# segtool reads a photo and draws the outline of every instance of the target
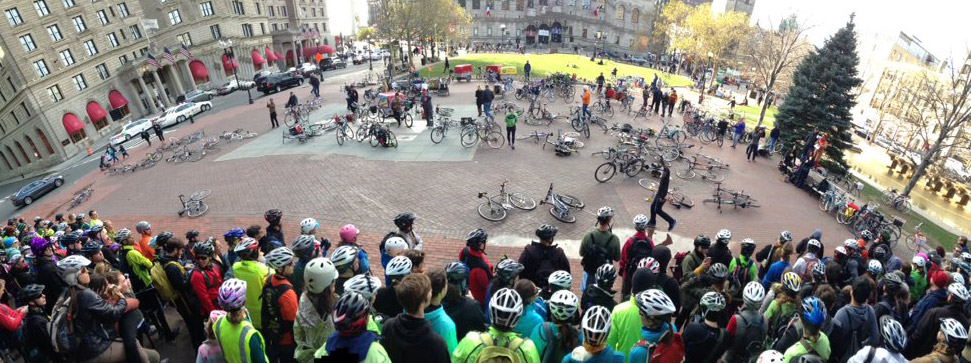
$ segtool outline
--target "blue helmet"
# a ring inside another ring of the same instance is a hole
[[[800,316],[804,324],[808,324],[818,329],[825,321],[827,315],[825,307],[821,300],[813,296],[811,296],[804,299],[802,305],[802,312]]]
[[[246,236],[245,232],[242,228],[238,227],[234,227],[225,233],[223,236],[227,241],[232,240],[237,240],[242,238]]]

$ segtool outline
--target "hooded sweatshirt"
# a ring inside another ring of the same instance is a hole
[[[717,263],[721,263],[726,266],[730,265],[732,258],[732,253],[729,249],[727,243],[723,244],[717,241],[712,244],[708,252],[708,257],[711,257],[712,264]]]
[[[870,305],[855,306],[851,304],[847,304],[838,310],[833,319],[847,332],[857,331],[857,339],[859,339],[860,346],[879,344],[881,338],[874,309]],[[847,339],[852,339],[852,334],[848,332]],[[846,357],[856,352],[846,352]],[[848,341],[850,347],[853,343]]]
[[[293,334],[296,345],[295,354],[295,359],[299,362],[312,362],[316,351],[323,345],[327,339],[335,330],[332,319],[328,316],[322,317],[314,307],[313,303],[307,295],[307,293],[303,293],[300,298],[299,305],[299,309],[294,324],[294,329]]]
[[[867,346],[848,359],[848,363],[904,363],[908,361],[901,353],[891,352],[884,348],[876,348]],[[867,362],[867,359],[872,349],[876,349],[871,360]]]
[[[476,331],[484,331],[486,328],[484,313],[481,306],[478,302],[464,295],[459,295],[459,298],[451,300],[447,297],[442,303],[443,308],[447,314],[455,324],[456,337],[459,341],[466,336],[469,332]]]
[[[450,317],[446,313],[442,306],[430,306],[425,313],[425,318],[430,324],[432,329],[442,337],[447,346],[448,352],[453,352],[457,344],[456,325]]]
[[[968,326],[968,320],[964,311],[962,302],[955,302],[953,303],[948,303],[940,307],[930,309],[921,319],[909,337],[907,348],[904,353],[907,357],[915,358],[930,354],[937,340],[937,333],[942,319],[949,318],[955,319],[964,327]]]
[[[450,357],[447,346],[442,337],[435,333],[427,320],[413,317],[407,314],[402,314],[394,318],[389,319],[382,328],[383,335],[382,344],[393,362],[446,363],[450,361]]]
[[[623,363],[625,358],[624,354],[615,351],[609,347],[606,347],[594,356],[582,346],[575,348],[571,353],[564,357],[562,363]]]

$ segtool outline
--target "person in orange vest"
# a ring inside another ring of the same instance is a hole
[[[591,117],[592,114],[589,108],[591,96],[590,87],[588,84],[583,87],[582,100],[582,112],[585,117]]]
[[[152,239],[151,229],[153,229],[148,221],[141,221],[136,224],[136,231],[142,236],[135,246],[135,250],[139,252],[150,261],[154,262],[156,250],[149,245]]]

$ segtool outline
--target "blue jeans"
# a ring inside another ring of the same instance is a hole
[[[776,138],[770,138],[766,146],[766,149],[771,153],[775,146],[777,141],[778,141],[778,137],[774,137]]]
[[[494,119],[494,117],[491,111],[492,102],[486,102],[483,104],[483,108],[485,116],[490,119]]]
[[[584,104],[582,107],[582,112],[584,116],[588,118],[592,116],[592,114],[588,106],[589,105]]]
[[[732,143],[731,147],[735,147],[740,139],[743,133],[735,132],[733,136]]]

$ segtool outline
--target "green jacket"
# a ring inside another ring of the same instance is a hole
[[[730,272],[735,270],[736,266],[742,266],[739,262],[740,259],[749,261],[750,281],[761,281],[758,278],[758,263],[751,259],[744,256],[739,256],[734,258],[733,258],[728,267],[728,271]]]
[[[623,352],[626,361],[633,346],[642,339],[641,334],[642,325],[639,310],[634,301],[634,296],[632,295],[630,300],[615,306],[612,312],[611,328],[608,336],[607,345],[616,352]]]
[[[235,278],[241,279],[247,283],[246,302],[246,307],[249,311],[254,326],[259,328],[261,327],[262,299],[263,289],[267,276],[274,274],[265,264],[255,261],[240,261],[233,264],[232,268]]]
[[[377,341],[373,341],[370,346],[366,358],[359,363],[391,363],[391,361],[382,345]],[[326,342],[314,353],[314,358],[321,358],[328,355],[326,348]]]
[[[297,362],[304,363],[313,362],[315,353],[325,344],[326,340],[335,330],[331,315],[323,316],[318,314],[306,292],[300,296],[298,313],[294,322],[293,334],[296,345],[294,358]]]
[[[482,343],[481,335],[486,333],[476,332],[469,332],[458,344],[452,355],[452,362],[455,363],[475,362],[482,350],[478,349]],[[540,363],[540,356],[535,346],[531,340],[526,337],[523,342],[517,349],[517,353],[521,355],[525,363]],[[502,332],[490,326],[488,333],[492,338],[496,346],[502,346],[508,343],[512,339],[521,336],[513,331],[506,332]]]
[[[915,282],[914,286],[910,288],[911,302],[913,303],[919,300],[923,297],[928,284],[926,275],[922,274],[915,270],[911,272],[911,277]]]
[[[820,335],[815,344],[810,343],[809,345],[813,350],[813,354],[817,355],[825,361],[829,360],[831,353],[830,343],[825,333],[819,332]],[[787,349],[784,353],[784,363],[789,363],[795,358],[809,353],[802,343],[803,339],[801,339]]]
[[[506,126],[511,128],[512,127],[516,127],[518,120],[519,116],[518,115],[515,111],[513,111],[506,114],[505,118]]]
[[[126,254],[126,260],[133,273],[138,277],[145,286],[150,286],[152,282],[150,271],[153,265],[152,262],[135,249],[133,245],[127,245],[122,247],[123,250],[129,250]]]
[[[772,327],[776,324],[776,320],[780,318],[792,317],[797,308],[797,303],[790,303],[780,304],[778,300],[772,300],[762,316],[766,322],[767,326]]]

